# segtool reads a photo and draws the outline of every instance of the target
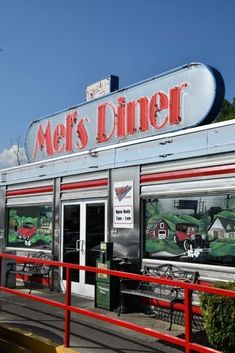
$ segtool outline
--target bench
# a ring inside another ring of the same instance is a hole
[[[148,282],[142,281],[139,282],[134,280],[128,279],[122,279],[120,285],[120,303],[118,313],[118,317],[121,314],[124,303],[124,298],[126,295],[130,296],[130,295],[134,296],[147,298],[151,299],[155,299],[157,303],[161,306],[160,303],[165,304],[165,307],[169,307],[170,311],[170,325],[169,330],[171,330],[173,321],[173,313],[176,304],[184,304],[184,289],[179,287],[173,287],[168,285]],[[175,280],[181,282],[191,283],[193,284],[198,283],[199,277],[199,273],[191,271],[186,271],[178,267],[171,264],[166,264],[159,266],[147,266],[146,264],[143,270],[143,275],[148,276],[153,278],[157,278]]]
[[[25,261],[24,263],[20,263],[16,262],[8,264],[9,268],[6,273],[6,288],[8,285],[9,276],[13,275],[20,276],[22,279],[25,287],[28,287],[29,282],[29,294],[31,293],[32,289],[33,280],[36,278],[40,278],[41,280],[45,279],[47,281],[50,291],[53,291],[53,283],[52,278],[53,266],[45,264],[34,262],[29,262]],[[42,251],[41,251],[30,254],[28,257],[33,259],[48,260],[53,260],[53,256]]]

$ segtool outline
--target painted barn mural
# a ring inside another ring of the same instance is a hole
[[[219,195],[208,196],[177,198],[169,198],[149,199],[145,200],[145,256],[152,258],[170,258],[181,261],[185,260],[204,263],[218,263],[235,264],[235,195]]]

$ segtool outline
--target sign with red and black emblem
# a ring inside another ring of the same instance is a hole
[[[134,226],[134,220],[133,207],[134,203],[133,198],[133,181],[125,181],[121,182],[115,182],[113,188],[113,227],[116,228],[133,228]]]

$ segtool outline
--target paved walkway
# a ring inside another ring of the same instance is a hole
[[[81,353],[173,353],[185,351],[181,348],[177,348],[151,337],[97,320],[85,316],[71,313],[71,348]],[[16,296],[10,295],[5,293],[1,293],[1,306],[0,323],[10,323],[20,328],[50,339],[58,344],[63,344],[64,328],[64,312],[58,308],[53,307],[40,303]],[[140,313],[134,313],[130,314],[122,314],[121,319],[140,325],[168,333],[169,323],[145,315]],[[114,317],[117,317],[117,313],[98,308],[94,308],[94,301],[77,296],[72,296],[72,305],[73,305]],[[53,293],[39,292],[34,290],[33,293],[54,300],[64,302],[64,295],[59,293]],[[183,337],[184,327],[174,324],[171,334],[176,336]],[[201,343],[200,336],[196,343]]]

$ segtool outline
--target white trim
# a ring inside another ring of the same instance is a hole
[[[8,251],[13,251],[28,252],[26,253],[31,252],[33,252],[42,251],[46,253],[50,253],[51,255],[52,251],[53,250],[49,250],[37,248],[29,248],[23,247],[25,248],[11,247],[8,246],[4,248]]]
[[[173,261],[169,260],[169,264],[170,263],[173,265],[180,267],[184,267],[186,268],[202,270],[211,271],[223,274],[227,273],[230,274],[235,274],[235,267],[233,266],[227,266],[211,265],[195,263],[185,262]],[[144,258],[143,260],[143,264],[150,264],[158,266],[158,265],[165,264],[166,262],[166,260],[160,260]]]
[[[148,197],[155,197],[159,196],[166,197],[178,195],[190,195],[209,194],[227,192],[235,192],[235,177],[230,176],[229,178],[211,179],[206,178],[202,180],[185,181],[185,182],[180,181],[176,181],[166,182],[158,184],[159,183],[148,185],[141,185],[141,197],[145,198]]]
[[[93,204],[104,204],[104,208],[105,222],[104,226],[105,230],[104,235],[104,241],[107,241],[108,227],[107,229],[108,224],[108,220],[107,218],[108,214],[107,207],[107,200],[103,199],[95,199],[97,200],[72,201],[68,201],[62,202],[62,211],[61,234],[61,260],[63,263],[64,241],[64,206],[71,205],[80,205],[80,240],[86,240],[86,205]],[[80,271],[79,282],[72,282],[72,292],[82,295],[86,297],[94,298],[95,293],[94,292],[94,285],[85,284],[85,271]],[[63,268],[60,272],[61,280],[61,286],[63,290],[65,287],[65,282],[63,279],[63,273],[62,275]],[[85,254],[80,254],[80,264],[85,266]]]
[[[222,126],[227,126],[235,124],[234,120],[230,121],[222,122],[196,127],[194,127],[183,130],[156,135],[143,138],[126,142],[120,142],[112,145],[101,147],[93,148],[89,150],[84,151],[75,153],[67,154],[49,159],[45,159],[38,161],[9,168],[2,169],[0,172],[2,173],[6,172],[20,169],[38,165],[43,167],[45,164],[63,159],[69,159],[78,156],[89,155],[94,152],[100,152],[108,150],[116,149],[128,146],[134,145],[151,141],[156,141],[162,139],[191,134],[192,133],[209,130]]]
[[[14,207],[28,207],[31,205],[36,206],[34,205],[43,206],[52,205],[53,203],[53,195],[37,195],[31,196],[25,195],[24,197],[20,197],[6,198],[6,206],[7,208]]]

